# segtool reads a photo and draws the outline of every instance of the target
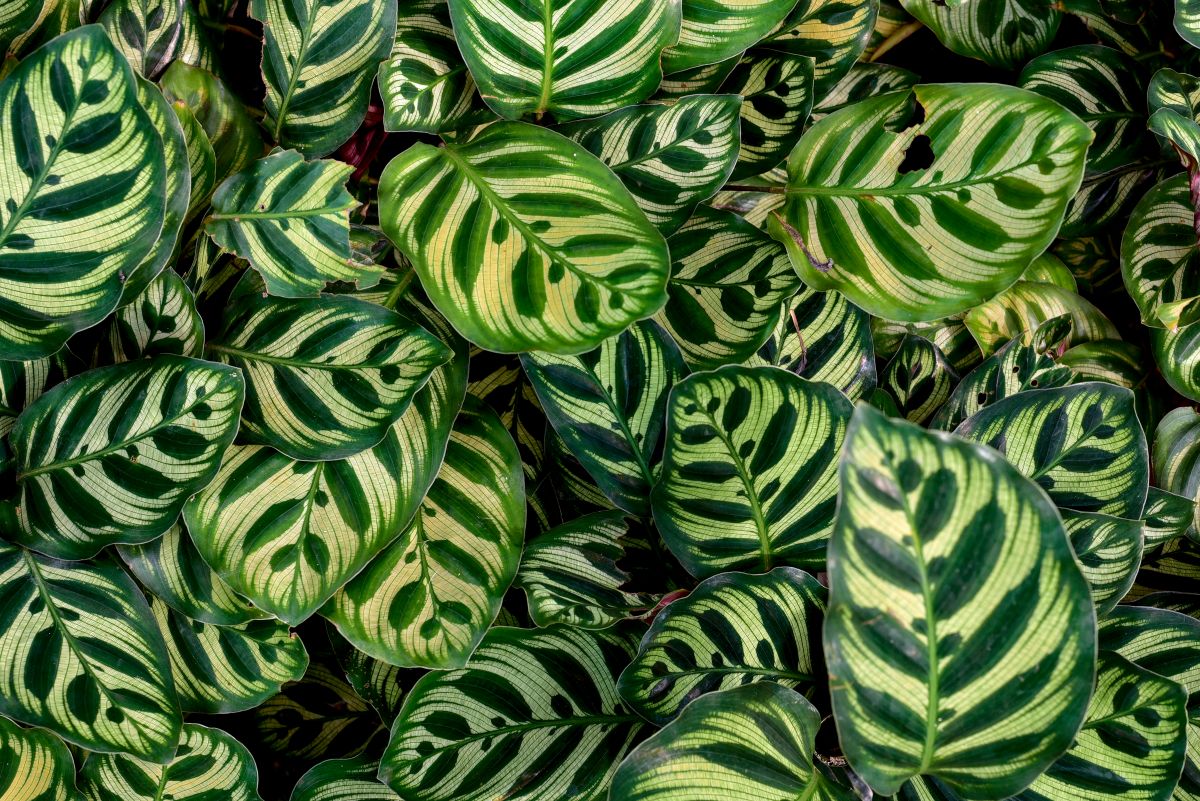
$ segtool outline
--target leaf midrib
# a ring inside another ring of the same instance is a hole
[[[533,730],[548,728],[561,728],[597,725],[617,725],[628,722],[643,722],[639,716],[632,714],[624,715],[590,715],[559,718],[552,720],[541,720],[503,726],[459,738],[449,744],[421,752],[418,760],[405,760],[427,762],[432,755],[460,748],[471,742]]]
[[[711,426],[723,443],[731,456],[735,468],[746,492],[746,496],[756,527],[760,543],[760,551],[763,570],[770,570],[772,565],[773,545],[770,539],[768,527],[757,491],[742,459],[723,426],[717,424],[714,418],[709,417]]]

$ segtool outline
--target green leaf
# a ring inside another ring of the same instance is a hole
[[[784,250],[766,234],[731,212],[701,206],[682,228],[668,239],[673,271],[668,286],[668,302],[657,318],[674,338],[688,363],[697,369],[714,369],[724,364],[746,361],[763,345],[778,324],[782,302],[795,294],[799,283]]]
[[[670,263],[665,241],[645,217],[629,193],[602,162],[566,138],[543,128],[519,123],[498,123],[488,127],[468,143],[436,147],[417,143],[388,164],[379,182],[380,219],[384,232],[413,265],[430,299],[464,337],[489,350],[513,352],[535,349],[567,354],[584,352],[662,307]]]
[[[938,347],[931,341],[916,334],[907,334],[880,376],[881,388],[886,389],[896,401],[899,415],[914,423],[925,424],[949,398],[959,378]]]
[[[262,275],[270,294],[288,297],[316,296],[329,281],[357,282],[361,286],[372,286],[383,268],[358,264],[351,257],[348,212],[356,203],[344,186],[353,167],[330,159],[307,162],[295,151],[275,152],[222,182],[213,196],[213,212],[206,219],[205,229],[221,247],[245,259]]]
[[[47,0],[29,2],[25,0],[4,0],[0,5],[0,63],[7,56],[16,52],[27,38],[37,32],[38,27],[55,4]]]
[[[399,796],[376,778],[379,763],[358,759],[328,760],[317,765],[304,774],[294,788],[289,801],[400,801]]]
[[[397,0],[251,0],[250,13],[264,24],[262,74],[266,87],[264,124],[274,140],[285,147],[298,149],[306,156],[323,156],[333,151],[353,134],[365,117],[376,69],[392,47],[397,25]]]
[[[1145,554],[1134,585],[1127,596],[1128,600],[1146,604],[1144,597],[1151,593],[1166,591],[1175,592],[1191,592],[1200,578],[1200,553],[1192,540],[1185,538],[1176,538]]]
[[[1016,338],[1025,331],[1034,331],[1044,322],[1063,315],[1070,315],[1072,326],[1070,342],[1074,344],[1106,339],[1120,339],[1119,331],[1101,310],[1080,295],[1056,285],[1020,280],[1003,292],[967,312],[963,321],[985,355],[990,355],[1006,342]]]
[[[1156,70],[1146,89],[1147,105],[1151,114],[1164,108],[1173,110],[1185,118],[1195,118],[1200,109],[1200,81],[1194,76],[1166,68]]]
[[[936,0],[901,0],[904,9],[932,30],[943,46],[957,54],[981,60],[994,67],[1010,70],[1018,68],[1028,60],[1044,51],[1054,39],[1061,21],[1061,14],[1055,6],[1035,0],[974,0],[958,3],[940,3]]]
[[[29,361],[0,361],[0,437],[6,437],[12,429],[21,411],[31,404],[47,390],[64,379],[71,370],[60,355]]]
[[[922,323],[905,323],[873,317],[871,323],[875,355],[882,359],[892,357],[907,334],[915,334],[930,340],[940,349],[955,372],[966,372],[979,364],[984,357],[971,333],[964,325],[961,314]]]
[[[515,443],[495,413],[473,398],[465,404],[454,425],[442,465],[412,524],[337,595],[323,612],[355,647],[372,656],[400,666],[417,665],[440,669],[464,666],[499,611],[501,601],[517,572],[525,526],[524,475]]]
[[[170,106],[178,121],[182,132],[187,152],[188,171],[190,178],[190,194],[184,223],[189,226],[196,217],[207,208],[216,184],[216,156],[207,134],[191,110],[181,100],[174,100]]]
[[[183,105],[195,118],[205,133],[214,152],[216,180],[221,180],[248,167],[261,156],[264,146],[258,127],[238,100],[222,81],[210,72],[177,60],[166,70],[160,81],[165,97],[176,106]]]
[[[690,574],[703,578],[728,569],[756,567],[764,570],[782,564],[820,569],[824,563],[826,542],[832,526],[837,492],[836,463],[852,408],[848,400],[831,385],[806,381],[792,373],[773,367],[748,368],[729,366],[710,373],[699,373],[679,383],[670,398],[662,469],[652,495],[653,517],[667,546]]]
[[[152,612],[165,642],[174,682],[184,712],[221,713],[238,712],[254,708],[278,692],[284,683],[301,679],[308,665],[308,655],[299,637],[289,631],[285,624],[276,620],[254,620],[235,626],[219,626],[190,619],[155,598],[151,603]]]
[[[61,562],[0,541],[0,587],[6,600],[0,620],[0,713],[55,732],[67,740],[93,752],[125,752],[162,763],[172,758],[180,732],[181,717],[162,640],[144,598],[131,579],[110,561],[96,564]]]
[[[1143,324],[1152,327],[1174,329],[1200,321],[1200,265],[1200,249],[1194,224],[1195,208],[1191,199],[1186,175],[1177,175],[1157,185],[1146,194],[1133,210],[1121,243],[1121,273],[1130,296],[1138,306]]]
[[[680,99],[688,95],[709,94],[718,91],[724,81],[740,60],[740,54],[720,62],[665,75],[655,97],[663,100]]]
[[[643,517],[649,512],[649,494],[655,479],[653,467],[660,452],[668,395],[688,371],[674,342],[655,322],[638,322],[619,335],[603,341],[598,348],[578,356],[561,356],[537,351],[522,356],[522,364],[550,423],[573,455],[581,462],[600,490],[618,507]]]
[[[53,734],[37,728],[25,729],[0,716],[0,786],[8,788],[4,797],[8,801],[73,801],[78,797],[75,782],[75,769],[71,754],[63,742]]]
[[[384,106],[384,128],[390,131],[414,131],[426,133],[448,133],[486,122],[493,116],[479,98],[474,80],[462,59],[451,28],[448,0],[404,0],[403,11],[389,57],[379,66],[378,83]]]
[[[1149,470],[1146,440],[1134,410],[1133,395],[1128,389],[1101,382],[1086,382],[1065,387],[1027,391],[1002,400],[979,411],[956,428],[955,434],[995,448],[1019,471],[1041,486],[1059,508],[1137,519],[1141,517],[1147,493]]]
[[[225,626],[233,626],[267,616],[264,612],[254,608],[247,600],[237,595],[204,561],[181,524],[175,523],[162,537],[142,545],[120,545],[117,549],[126,566],[136,579],[156,597],[184,615],[195,620]]]
[[[616,691],[615,676],[633,654],[636,643],[634,624],[595,633],[560,626],[538,631],[495,627],[488,632],[467,668],[428,674],[415,685],[392,729],[379,775],[407,801],[478,801],[501,798],[517,801],[560,801],[565,798],[593,801],[604,798],[612,773],[642,728],[642,721],[625,707]]]
[[[643,100],[657,88],[662,77],[660,51],[678,40],[682,9],[679,0],[617,0],[598,5],[587,0],[516,2],[512,0],[450,0],[451,19],[459,49],[487,104],[505,119],[551,114],[560,121],[599,115]]]
[[[129,303],[121,307],[95,331],[98,356],[117,363],[164,355],[200,357],[204,348],[204,322],[197,311],[192,293],[179,275],[169,268],[160,273]]]
[[[674,73],[720,62],[737,56],[770,33],[786,19],[796,5],[796,0],[682,0],[682,23],[678,41],[663,52],[662,65],[665,73]]]
[[[764,49],[753,49],[746,53],[722,85],[722,91],[744,97],[740,113],[741,138],[738,159],[730,177],[738,179],[761,174],[782,162],[800,138],[813,104],[814,59],[810,56]]]
[[[819,712],[806,698],[779,685],[767,681],[709,695],[688,706],[678,720],[650,737],[631,752],[614,776],[610,797],[612,801],[760,801],[767,798],[791,798],[818,801],[853,801],[855,794],[830,782],[812,763],[815,739],[822,720]]]
[[[123,277],[131,275],[152,249],[163,226],[166,186],[162,139],[139,101],[134,74],[100,27],[86,26],[57,38],[20,63],[0,85],[0,108],[5,120],[6,142],[0,152],[0,291],[0,347],[5,359],[30,360],[55,353],[72,333],[100,322],[120,301]]]
[[[771,232],[786,245],[802,280],[814,289],[837,289],[871,314],[894,320],[916,322],[961,313],[1009,286],[1052,241],[1082,177],[1083,157],[1093,135],[1085,125],[1054,102],[1024,90],[996,85],[920,85],[909,91],[868,99],[824,118],[806,133],[789,158],[788,200],[782,216],[772,215]],[[912,124],[894,133],[893,119],[915,113]]]
[[[136,72],[151,80],[157,79],[176,57],[182,42],[184,10],[189,4],[183,0],[116,0],[103,8],[97,20],[117,48]]]
[[[1143,531],[1145,547],[1147,550],[1186,536],[1196,537],[1195,521],[1196,517],[1196,504],[1193,499],[1151,486],[1148,492],[1146,507],[1143,513]]]
[[[1174,25],[1175,29],[1182,38],[1194,47],[1200,47],[1200,3],[1195,0],[1175,0],[1175,6]]]
[[[349,457],[379,443],[407,408],[436,367],[447,362],[452,354],[436,337],[395,312],[347,295],[299,299],[266,297],[256,289],[254,281],[244,282],[226,308],[221,327],[207,347],[217,359],[242,369],[247,379],[247,400],[243,415],[246,431],[257,441],[272,446],[291,458],[302,460],[329,460]]]
[[[244,395],[242,376],[234,368],[173,356],[162,356],[88,371],[55,387],[26,408],[9,437],[16,462],[19,499],[17,540],[57,558],[88,559],[109,543],[146,543],[164,533],[178,517],[186,499],[212,481],[222,456],[233,440]]]
[[[546,627],[559,623],[586,629],[605,629],[622,620],[643,616],[655,605],[657,595],[627,589],[633,578],[622,566],[630,552],[648,552],[651,548],[644,533],[624,513],[617,511],[600,511],[563,524],[541,534],[526,545],[515,584],[526,592],[530,617],[537,626]]]
[[[875,0],[800,0],[785,20],[762,43],[767,49],[811,57],[815,60],[813,96],[818,100],[824,98],[851,68],[864,50],[874,27],[879,6]]]
[[[646,105],[626,107],[597,118],[560,126],[557,130],[599,158],[618,176],[651,222],[668,236],[684,224],[698,203],[712,197],[729,178],[738,155],[740,144],[739,111],[743,102],[736,94],[684,96],[672,105]]]
[[[682,710],[703,694],[757,682],[773,682],[809,694],[824,686],[824,665],[819,643],[826,598],[825,589],[811,576],[795,568],[781,567],[761,575],[729,572],[716,575],[700,583],[691,593],[664,606],[644,636],[636,657],[621,675],[617,688],[638,713],[660,726],[676,718]]]
[[[1175,331],[1150,328],[1150,340],[1154,359],[1163,377],[1173,390],[1194,401],[1200,401],[1200,324]]]
[[[821,100],[813,105],[811,121],[816,122],[828,115],[862,100],[897,91],[912,89],[919,81],[919,76],[907,70],[888,64],[861,61],[854,64],[850,70]]]
[[[823,633],[834,712],[842,748],[855,772],[879,794],[892,794],[909,778],[930,774],[969,798],[1002,798],[1021,791],[1070,746],[1085,713],[1094,675],[1095,617],[1086,582],[1078,569],[1058,515],[1044,493],[988,449],[944,433],[924,431],[860,405],[851,424],[841,464],[842,495],[829,553],[830,604]]]
[[[154,764],[127,756],[95,754],[88,757],[81,770],[81,790],[86,801],[155,801],[168,798],[174,801],[203,801],[218,797],[225,801],[258,801],[258,771],[253,758],[245,746],[221,730],[190,723],[184,726],[178,750],[174,759],[166,764]]]
[[[1160,420],[1155,430],[1150,458],[1156,485],[1169,492],[1194,500],[1200,497],[1200,413],[1190,407],[1180,407],[1170,411]],[[1200,512],[1196,512],[1196,522],[1200,522]]]
[[[1131,520],[1099,514],[1062,510],[1063,523],[1084,576],[1089,584],[1098,615],[1107,614],[1132,587],[1143,550],[1143,528],[1141,520]]]

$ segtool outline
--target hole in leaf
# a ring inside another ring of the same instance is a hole
[[[905,156],[898,168],[898,173],[903,174],[926,169],[931,166],[935,158],[934,152],[931,146],[931,140],[927,135],[921,134],[915,137],[905,152]]]

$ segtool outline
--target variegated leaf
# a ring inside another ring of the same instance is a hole
[[[813,58],[815,62],[813,95],[815,100],[822,100],[850,69],[864,50],[874,27],[879,5],[878,0],[800,0],[787,17],[762,43],[770,49]]]
[[[186,0],[117,0],[104,7],[97,20],[106,31],[117,48],[138,73],[151,80],[156,80],[176,57],[182,43],[184,10],[189,5]]]
[[[1200,320],[1200,256],[1195,227],[1195,207],[1190,197],[1187,175],[1177,175],[1157,185],[1146,194],[1133,210],[1121,243],[1121,273],[1130,296],[1137,305],[1144,325],[1172,329],[1187,326]]]
[[[54,734],[38,728],[23,728],[0,716],[0,786],[6,789],[0,797],[7,801],[74,801],[77,797],[74,761],[65,744]]]
[[[720,62],[739,55],[780,25],[793,10],[797,0],[682,0],[682,22],[678,42],[665,50],[662,57],[663,70],[667,73],[674,73]]]
[[[721,87],[724,92],[742,96],[740,150],[731,177],[740,179],[761,174],[781,163],[799,139],[812,107],[814,95],[813,87],[814,61],[811,56],[757,47],[745,53]]]
[[[957,54],[983,60],[990,65],[1004,69],[1015,69],[1047,48],[1057,33],[1061,20],[1061,12],[1053,5],[1031,0],[971,0],[959,3],[939,2],[935,0],[901,0],[904,9],[931,29],[945,47]]]
[[[940,350],[932,341],[915,334],[907,334],[880,376],[880,387],[887,390],[896,402],[901,417],[918,424],[925,424],[949,398],[958,381],[958,377]]]

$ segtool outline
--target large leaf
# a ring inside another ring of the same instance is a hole
[[[539,631],[497,627],[489,631],[466,669],[428,674],[414,687],[392,729],[391,737],[379,773],[406,801],[478,801],[501,798],[517,801],[598,801],[606,797],[608,781],[643,724],[622,702],[615,688],[615,676],[633,654],[636,641],[632,624],[596,633],[559,626]]]
[[[252,281],[244,281],[226,309],[220,329],[208,345],[208,351],[222,361],[242,369],[248,382],[243,416],[247,433],[297,460],[323,460],[345,458],[377,444],[406,409],[435,368],[449,360],[451,353],[436,337],[395,312],[349,296],[325,296],[302,299],[264,297]]]
[[[19,491],[17,538],[24,544],[54,556],[69,559],[89,558],[107,544],[148,542],[164,533],[177,518],[186,499],[211,481],[224,452],[233,440],[244,395],[243,379],[235,368],[174,356],[163,356],[88,371],[53,388],[28,407],[17,421],[10,438],[15,458]]]
[[[1080,295],[1057,285],[1020,280],[1003,292],[970,310],[964,317],[964,323],[985,355],[989,355],[1005,343],[1028,331],[1036,331],[1044,322],[1069,314],[1071,321],[1071,334],[1068,341],[1073,344],[1109,339],[1119,339],[1119,331],[1100,309]]]
[[[22,410],[31,404],[48,389],[63,380],[72,369],[60,355],[29,361],[0,361],[0,438],[9,434]]]
[[[0,591],[6,603],[0,608],[0,713],[51,730],[79,746],[95,752],[126,752],[162,763],[172,758],[180,732],[181,718],[162,641],[144,597],[130,578],[114,563],[86,564],[61,562],[0,542]]]
[[[679,719],[648,739],[631,752],[613,778],[610,801],[759,801],[770,798],[806,799],[812,801],[853,801],[855,794],[830,782],[813,764],[813,750],[822,715],[807,699],[777,684],[765,682],[714,693],[688,706]]]
[[[680,99],[672,105],[643,105],[624,108],[598,118],[571,123],[558,128],[559,132],[581,145],[611,168],[630,191],[639,206],[664,235],[669,235],[687,220],[696,204],[713,196],[731,175],[741,144],[739,114],[742,104],[738,95],[716,95],[692,95]]]
[[[1147,492],[1149,472],[1146,438],[1135,414],[1133,394],[1128,389],[1101,382],[1087,382],[1059,388],[1032,390],[1011,396],[979,411],[956,429],[958,435],[994,447],[1017,469],[1044,488],[1052,500],[1062,508],[1135,519],[1141,518]]]
[[[872,314],[899,321],[924,321],[962,312],[1009,286],[1052,241],[1082,177],[1083,156],[1093,136],[1087,126],[1052,101],[1024,90],[994,85],[919,85],[912,90],[866,100],[823,118],[806,133],[789,158],[788,200],[782,216],[772,215],[772,233],[785,244],[803,281],[815,289],[837,289]],[[911,115],[913,121],[897,133],[893,121]]]
[[[757,48],[746,53],[722,85],[722,91],[742,96],[740,151],[731,177],[739,179],[760,174],[779,164],[800,138],[812,107],[814,95],[813,88],[814,61],[811,56]]]
[[[662,49],[678,41],[681,17],[681,0],[616,0],[600,4],[586,0],[516,2],[512,0],[449,0],[453,27],[462,56],[488,105],[504,118],[516,119],[529,114],[539,118],[548,113],[561,120],[595,116],[645,99],[657,88],[662,77],[660,58]]]
[[[618,336],[605,340],[598,348],[578,356],[563,356],[534,352],[521,357],[525,370],[548,418],[572,454],[579,460],[604,494],[619,508],[645,517],[649,510],[649,494],[655,479],[653,468],[661,451],[662,434],[669,393],[688,372],[674,341],[656,323],[648,321],[636,324]]]
[[[866,46],[876,21],[879,5],[875,0],[800,0],[781,24],[763,42],[768,49],[814,58],[815,64],[814,99],[823,99],[852,67]]]
[[[250,12],[264,23],[262,74],[267,88],[265,100],[266,117],[265,125],[274,140],[284,146],[297,148],[307,156],[325,156],[351,136],[365,117],[376,69],[391,49],[396,31],[397,0],[251,0]]]
[[[1107,614],[1122,599],[1132,586],[1143,552],[1143,526],[1141,520],[1130,520],[1100,514],[1063,510],[1062,515],[1064,526],[1083,574],[1088,583],[1099,615]]]
[[[1061,20],[1061,12],[1053,5],[1033,0],[969,0],[965,2],[939,2],[935,0],[901,0],[904,9],[930,28],[946,48],[958,54],[983,60],[990,65],[1005,69],[1014,69],[1044,50],[1054,38]]]
[[[1157,185],[1146,194],[1134,209],[1123,237],[1121,248],[1121,273],[1130,296],[1138,306],[1144,325],[1173,329],[1200,321],[1200,255],[1195,227],[1195,208],[1191,199],[1186,175],[1177,175]]]
[[[854,770],[878,793],[893,794],[911,776],[933,775],[969,798],[1000,798],[1018,793],[1070,746],[1085,713],[1094,675],[1095,616],[1086,583],[1078,568],[1056,511],[1043,492],[988,449],[943,433],[927,433],[860,405],[851,424],[841,465],[842,499],[829,553],[830,603],[823,634],[840,743]]]
[[[1200,401],[1200,324],[1175,331],[1170,331],[1159,329],[1150,329],[1150,340],[1155,362],[1170,387],[1182,395],[1195,401]]]
[[[763,681],[774,682],[807,694],[824,687],[820,634],[827,592],[812,576],[793,568],[781,567],[762,575],[725,572],[701,582],[690,594],[667,605],[655,618],[632,663],[623,671],[617,685],[622,695],[639,714],[660,725],[669,722],[698,697],[711,692]]]
[[[151,80],[156,79],[176,57],[183,40],[183,21],[188,3],[183,0],[117,0],[104,7],[97,21],[106,31],[117,48],[137,72]]]
[[[297,151],[275,152],[225,180],[213,196],[213,212],[206,219],[206,230],[221,247],[245,259],[262,275],[270,294],[288,297],[316,296],[330,281],[359,281],[361,286],[374,285],[382,268],[361,266],[351,258],[348,212],[356,203],[344,186],[352,169],[349,165],[325,160],[306,162]]]
[[[3,798],[7,801],[73,801],[77,798],[74,764],[70,753],[64,743],[55,735],[37,728],[25,729],[0,716],[0,786],[7,788]]]
[[[190,723],[184,726],[178,750],[173,760],[163,766],[122,755],[95,754],[88,757],[81,770],[80,785],[86,801],[158,801],[165,798],[174,801],[206,801],[217,798],[227,801],[259,801],[257,767],[250,753],[242,744],[221,730]]]
[[[752,567],[766,569],[783,564],[819,569],[824,563],[826,542],[832,526],[837,492],[836,460],[852,410],[849,401],[831,385],[810,382],[784,370],[771,367],[748,368],[728,366],[714,372],[696,374],[677,385],[670,398],[662,471],[652,493],[653,517],[669,549],[689,572],[700,578],[733,568]]]
[[[412,524],[331,602],[323,612],[353,645],[368,654],[393,664],[448,668],[463,666],[500,610],[500,602],[516,574],[525,526],[524,477],[516,444],[495,414],[473,398],[466,403],[455,422],[441,467]]]
[[[682,23],[678,41],[663,53],[662,63],[665,72],[674,73],[720,62],[737,56],[763,38],[785,20],[796,4],[796,0],[682,0]]]
[[[207,71],[177,60],[167,70],[160,80],[165,96],[174,104],[183,105],[195,119],[205,134],[214,153],[215,180],[223,180],[226,176],[243,170],[262,154],[264,145],[257,125],[237,98],[221,80]]]
[[[1200,4],[1194,0],[1175,0],[1175,6],[1174,25],[1175,29],[1187,42],[1195,47],[1200,47]]]
[[[377,778],[378,763],[358,759],[330,760],[320,763],[304,774],[294,788],[289,801],[400,801],[399,796]]]
[[[685,225],[667,240],[672,259],[672,273],[668,288],[668,303],[657,317],[676,340],[686,360],[698,369],[713,369],[723,364],[744,362],[762,346],[778,323],[781,303],[796,292],[798,282],[783,249],[763,232],[731,212],[701,206]]]
[[[1156,485],[1164,490],[1195,502],[1200,498],[1200,413],[1190,407],[1180,407],[1170,411],[1159,421],[1154,433],[1151,455],[1151,465]],[[1194,522],[1200,522],[1200,506],[1191,512]]]
[[[566,138],[539,127],[518,123],[499,123],[488,127],[468,143],[435,147],[417,144],[390,162],[379,181],[380,215],[383,230],[415,267],[432,302],[463,335],[486,349],[507,352],[535,349],[563,353],[582,353],[655,311],[664,304],[670,260],[664,239],[645,217],[629,193],[601,161]]]
[[[0,290],[0,347],[5,359],[30,360],[54,353],[73,332],[98,323],[118,304],[124,276],[132,274],[154,245],[163,226],[167,182],[162,140],[139,101],[134,74],[99,26],[85,26],[51,41],[19,64],[0,85],[0,110],[6,122],[0,129]]]

